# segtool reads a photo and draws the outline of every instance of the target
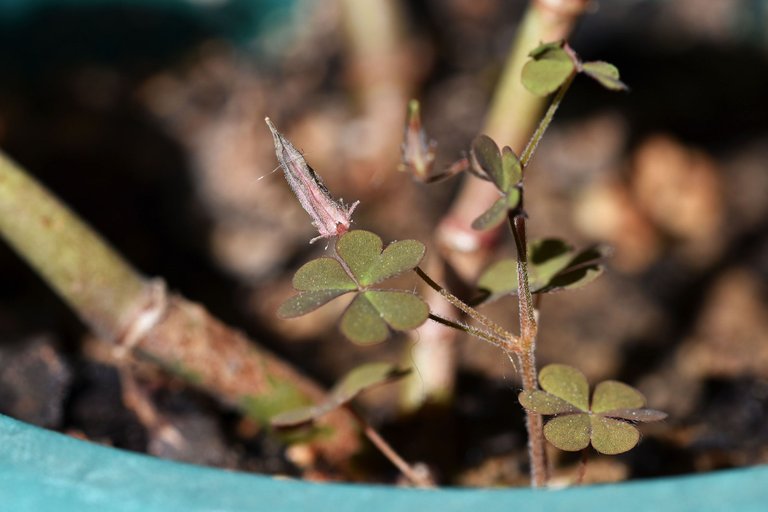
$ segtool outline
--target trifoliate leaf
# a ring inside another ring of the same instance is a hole
[[[582,372],[577,369],[570,366],[559,364],[552,364],[543,368],[539,374],[539,381],[543,389],[547,392],[566,401],[581,410],[585,411],[589,411],[589,386],[586,378]]]
[[[545,96],[555,91],[566,81],[576,68],[571,56],[558,44],[549,44],[538,47],[529,54],[533,58],[525,64],[522,71],[522,83],[532,93],[539,96]]]
[[[602,261],[606,255],[605,249],[598,247],[589,248],[574,256],[572,248],[563,241],[555,239],[545,239],[528,243],[528,266],[529,286],[532,293],[545,293],[565,289],[577,288],[585,285],[597,278],[603,271]],[[516,294],[518,288],[516,259],[510,258],[492,264],[482,273],[478,282],[478,288],[488,293],[485,300],[493,300],[508,294]]]
[[[619,70],[613,65],[609,63],[601,61],[595,61],[591,62],[582,63],[582,68],[583,72],[597,81],[604,87],[611,90],[628,90],[628,87],[624,83],[619,80]]]
[[[587,403],[588,384],[583,374],[577,369],[564,365],[548,365],[542,369],[539,375],[539,381],[543,390],[526,390],[519,394],[519,401],[527,410],[546,415],[556,415],[544,425],[544,435],[551,444],[563,450],[576,451],[587,447],[590,442],[597,451],[606,454],[622,453],[634,447],[639,440],[639,431],[626,421],[656,421],[666,418],[666,413],[649,409],[641,409],[646,400],[636,389],[617,381],[605,381],[596,386],[590,408]]]

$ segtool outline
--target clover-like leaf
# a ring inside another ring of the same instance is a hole
[[[608,89],[617,91],[629,89],[619,78],[620,77],[619,70],[612,64],[602,61],[583,62],[582,67],[583,72],[597,81],[604,87]]]
[[[490,180],[495,184],[499,191],[505,194],[509,192],[522,178],[522,169],[521,164],[518,158],[510,148],[505,146],[501,152],[497,145],[491,138],[486,135],[480,135],[472,142],[472,156],[476,165],[483,174],[487,175]]]
[[[413,293],[407,291],[393,290],[369,290],[359,294],[343,314],[340,327],[343,334],[352,341],[361,344],[374,344],[385,340],[389,335],[389,328],[396,330],[407,330],[415,328],[422,324],[428,318],[429,309],[425,302]]]
[[[667,415],[660,411],[643,408],[646,402],[642,394],[632,387],[617,381],[605,381],[597,385],[590,401],[588,383],[582,372],[570,366],[556,364],[544,367],[539,374],[539,381],[543,390],[526,390],[520,393],[519,400],[522,406],[530,411],[545,415],[555,415],[544,425],[544,435],[549,442],[558,448],[568,451],[576,451],[586,448],[590,443],[599,452],[605,454],[618,454],[632,449],[639,442],[639,431],[630,422],[646,422],[662,420]]]
[[[604,269],[603,262],[609,254],[607,249],[602,246],[595,246],[583,250],[570,260],[567,266],[559,271],[538,291],[543,292],[549,292],[566,289],[572,289],[579,288],[593,281],[603,273]]]
[[[528,54],[532,58],[522,68],[522,83],[532,93],[538,96],[545,96],[557,90],[576,70],[576,64],[568,53],[563,48],[563,42],[542,44]]]
[[[572,247],[561,240],[553,239],[544,239],[531,242],[528,246],[528,274],[529,286],[532,293],[544,293],[584,286],[599,276],[603,270],[602,262],[607,254],[605,248],[598,247],[589,248],[575,255]],[[497,262],[488,267],[481,275],[478,281],[478,288],[486,293],[485,300],[494,300],[502,296],[517,293],[518,286],[516,258],[508,258]]]
[[[281,428],[298,426],[311,422],[356,398],[359,394],[368,389],[401,378],[411,371],[400,369],[389,363],[380,362],[361,365],[347,373],[333,388],[329,393],[325,401],[315,405],[285,411],[271,418],[271,424],[276,427]]]
[[[336,258],[323,257],[309,262],[299,269],[293,278],[293,286],[299,293],[282,304],[278,310],[280,317],[289,318],[305,314],[346,293],[357,292],[357,296],[351,303],[343,315],[340,326],[343,333],[352,341],[364,344],[380,342],[389,337],[389,329],[406,330],[417,327],[427,319],[429,312],[427,305],[414,293],[407,291],[371,289],[371,286],[414,268],[424,256],[425,246],[416,240],[405,240],[391,243],[384,250],[381,238],[369,231],[355,230],[342,235],[336,243]]]
[[[520,201],[521,194],[518,185],[522,179],[522,167],[517,155],[508,147],[504,147],[501,152],[495,142],[489,137],[485,135],[480,135],[473,141],[471,154],[474,167],[478,172],[488,177],[495,185],[502,195],[493,205],[472,223],[473,229],[484,230],[499,226],[506,218],[507,211],[516,208]]]

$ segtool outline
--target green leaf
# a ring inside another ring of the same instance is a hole
[[[480,135],[472,143],[472,153],[473,159],[476,165],[496,186],[504,194],[509,194],[522,178],[522,166],[517,156],[510,148],[505,146],[501,152],[495,142],[489,137],[485,135]]]
[[[340,404],[350,401],[363,391],[375,386],[406,375],[411,371],[407,369],[400,369],[389,363],[381,362],[364,364],[355,368],[346,374],[344,378],[333,387],[330,394],[333,399]]]
[[[363,230],[353,230],[346,233],[337,240],[336,247],[336,252],[345,262],[354,276],[361,284],[367,272],[374,266],[382,251],[383,243],[380,237],[371,232]]]
[[[476,219],[472,223],[472,228],[478,230],[486,230],[491,229],[501,224],[507,217],[507,213],[509,209],[507,196],[503,196],[496,201],[493,205]],[[519,199],[519,191],[518,193],[518,201]]]
[[[592,445],[598,452],[609,455],[617,454],[625,452],[637,445],[640,435],[638,430],[633,426],[623,421],[618,420],[597,415],[593,415],[589,417],[591,425],[591,439]]]
[[[473,140],[472,147],[472,155],[481,170],[487,175],[500,191],[505,192],[509,187],[509,183],[503,167],[501,155],[498,146],[491,138],[486,135],[480,135]]]
[[[620,409],[608,411],[601,413],[602,416],[626,420],[634,422],[649,422],[660,421],[666,418],[667,414],[661,411],[644,408],[642,409]]]
[[[429,307],[422,299],[413,293],[407,291],[385,290],[371,290],[363,293],[364,297],[373,305],[387,324],[395,330],[408,330],[416,328],[425,322],[429,315]]]
[[[599,413],[623,409],[638,409],[643,407],[646,402],[645,397],[636,389],[624,383],[613,380],[608,380],[600,383],[596,386],[593,394],[591,408],[592,412]]]
[[[362,392],[376,386],[396,379],[408,374],[410,370],[402,370],[389,363],[369,363],[358,367],[346,374],[344,378],[335,385],[324,402],[313,406],[297,408],[274,416],[271,420],[272,425],[276,427],[287,427],[296,426],[313,421],[336,408],[348,403]]]
[[[338,261],[332,258],[323,257],[311,261],[302,266],[296,273],[293,278],[293,285],[295,289],[302,291],[333,290],[344,290],[349,291],[357,289],[357,285],[349,276]]]
[[[541,390],[524,390],[519,394],[518,398],[522,406],[526,409],[540,414],[547,415],[569,413],[579,412],[579,409],[562,399]]]
[[[522,180],[522,166],[517,156],[510,147],[506,146],[502,150],[502,164],[503,174],[511,185],[518,183]],[[503,191],[508,192],[508,189]]]
[[[522,83],[533,95],[545,96],[557,90],[569,77],[575,71],[575,64],[566,51],[558,45],[551,44],[540,47],[531,52],[532,59],[525,64],[522,71]]]
[[[564,271],[553,278],[547,286],[540,291],[544,292],[548,292],[567,289],[574,289],[582,287],[590,283],[599,277],[605,269],[599,265],[582,267]]]
[[[278,316],[282,318],[292,318],[304,315],[318,308],[339,296],[349,292],[349,290],[315,290],[302,292],[286,300],[279,308],[277,312]]]
[[[619,80],[619,70],[613,65],[609,63],[600,61],[587,62],[582,64],[582,68],[583,72],[597,81],[604,87],[611,90],[619,91],[628,90],[627,86]]]
[[[383,342],[389,335],[389,330],[386,324],[374,306],[363,294],[359,294],[353,301],[342,316],[340,327],[343,334],[351,341],[360,344],[373,344]]]
[[[529,284],[532,290],[538,290],[547,286],[552,278],[569,265],[572,258],[573,248],[560,239],[543,239],[535,241],[530,244],[528,249],[529,257]]]
[[[564,41],[562,40],[558,40],[553,42],[545,43],[541,43],[540,45],[529,52],[528,56],[533,58],[537,58],[549,51],[560,49],[563,47]]]
[[[591,431],[590,416],[587,414],[567,414],[569,415],[558,416],[553,418],[544,425],[544,435],[547,440],[556,447],[562,450],[569,451],[579,451],[587,447],[590,443]]]
[[[424,256],[426,250],[425,246],[421,242],[414,240],[404,240],[391,243],[381,254],[369,270],[364,274],[361,284],[366,285],[375,284],[414,268],[420,263]]]
[[[422,324],[428,318],[429,308],[420,298],[411,292],[395,290],[370,290],[361,293],[356,297],[342,317],[341,326],[342,333],[353,342],[361,344],[374,344],[385,340],[389,335],[389,328],[397,330],[407,330],[415,328]]]
[[[551,364],[543,368],[539,374],[539,381],[543,389],[549,393],[568,402],[581,410],[585,411],[589,411],[589,386],[586,378],[582,372],[577,369],[570,366],[559,364]]]
[[[485,270],[481,275],[478,281],[478,288],[485,290],[490,294],[487,300],[494,300],[504,295],[517,293],[518,284],[517,273],[517,260],[512,258],[507,258],[494,263]]]
[[[418,265],[425,253],[425,248],[423,244],[415,240],[405,240],[392,243],[382,252],[383,242],[376,234],[362,230],[354,230],[345,234],[337,241],[336,248],[337,253],[345,262],[361,286],[368,286],[377,283],[411,269]]]
[[[604,269],[602,262],[607,255],[606,249],[602,247],[596,246],[584,250],[575,256],[568,264],[546,283],[540,291],[544,292],[548,292],[565,289],[573,289],[581,287],[593,281],[603,273]]]

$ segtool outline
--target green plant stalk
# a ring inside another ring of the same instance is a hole
[[[532,158],[544,134],[551,123],[565,95],[569,89],[578,72],[574,71],[559,88],[543,117],[540,121],[535,131],[528,142],[520,157],[520,163],[524,170],[527,166]]]
[[[519,155],[539,121],[547,99],[538,97],[526,90],[521,81],[522,68],[528,59],[529,52],[544,42],[567,39],[577,21],[587,8],[590,0],[532,0],[519,26],[517,36],[511,48],[489,108],[482,132],[494,139],[501,146],[508,145]],[[450,210],[441,221],[438,231],[441,240],[447,248],[449,260],[452,252],[476,252],[493,243],[498,237],[499,230],[480,232],[472,230],[471,223],[498,198],[498,192],[492,184],[479,180],[465,180],[459,193]],[[465,265],[455,264],[457,272],[465,278],[474,278],[485,263],[484,258],[474,258]]]
[[[520,325],[520,357],[523,388],[527,390],[538,389],[538,379],[535,361],[535,348],[538,328],[537,317],[537,303],[534,302],[530,291],[527,256],[526,217],[518,212],[509,212],[509,225],[514,237],[518,258],[517,272],[518,276],[518,310]],[[548,479],[548,471],[544,441],[542,416],[526,409],[526,425],[528,433],[531,468],[531,480],[534,487],[545,486]],[[558,90],[524,150],[520,159],[524,171],[531,160],[537,147],[577,74],[573,72]],[[523,207],[521,199],[520,210]]]
[[[95,333],[104,338],[114,340],[123,334],[142,307],[147,293],[147,284],[124,259],[108,247],[106,243],[73,213],[6,156],[0,153],[0,232],[7,241],[80,317]]]
[[[519,351],[519,342],[518,337],[503,328],[484,315],[462,301],[457,297],[442,287],[428,276],[419,266],[414,269],[419,277],[455,307],[490,331],[491,335],[498,340],[503,340],[505,344],[502,348],[506,351],[514,353]]]
[[[141,276],[85,223],[21,168],[0,152],[0,233],[20,256],[27,261],[98,336],[123,351],[154,362],[222,401],[239,409],[264,426],[272,414],[300,405],[321,401],[325,394],[323,389],[286,363],[211,316],[204,308],[179,296],[166,294],[164,286]],[[344,409],[337,409],[324,418],[320,428],[326,433],[307,442],[312,450],[337,468],[343,468],[360,446],[358,426],[353,416]]]
[[[589,0],[532,0],[519,26],[517,37],[511,48],[490,106],[483,131],[502,145],[509,145],[518,152],[528,139],[545,105],[545,101],[529,93],[523,86],[520,79],[522,68],[528,58],[528,53],[543,41],[567,39],[575,23],[587,7]],[[471,224],[484,210],[499,197],[495,187],[486,182],[478,180],[466,180],[450,210],[441,220],[437,229],[438,244],[442,249],[440,256],[464,280],[473,281],[487,260],[491,248],[498,238],[499,230],[479,232],[472,229]],[[441,375],[436,381],[437,385],[445,381],[452,382],[457,357],[429,357],[421,357],[433,366],[427,375]],[[422,353],[429,351],[432,343],[436,345],[434,352],[454,350],[450,331],[419,342],[418,351]],[[439,393],[430,382],[423,383],[426,395],[435,395]],[[432,310],[439,308],[430,296],[428,301]],[[470,257],[461,257],[468,252]]]
[[[518,277],[518,304],[520,328],[520,341],[521,351],[520,358],[523,389],[528,390],[534,390],[538,388],[535,356],[536,340],[538,327],[535,310],[529,284],[527,260],[527,247],[524,216],[510,214],[510,226],[513,232],[518,255],[517,273]],[[526,426],[528,434],[528,441],[530,462],[531,482],[533,487],[541,487],[545,485],[548,479],[548,471],[543,431],[543,416],[526,409]]]
[[[470,326],[463,322],[448,319],[432,313],[431,312],[428,318],[440,324],[465,333],[480,339],[500,348],[504,349],[509,345],[508,340],[500,339],[492,333],[487,331]]]

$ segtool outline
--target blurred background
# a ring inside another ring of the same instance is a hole
[[[323,243],[308,245],[314,230],[278,171],[265,115],[296,144],[338,198],[361,201],[353,226],[373,230],[386,239],[429,239],[457,192],[461,178],[427,187],[397,171],[407,99],[420,98],[425,129],[439,143],[436,169],[458,160],[482,128],[491,95],[527,2],[494,0],[327,2],[261,0],[0,0],[0,147],[68,203],[145,275],[156,276],[327,385],[362,360],[408,360],[412,341],[401,336],[375,347],[359,348],[344,340],[334,325],[342,305],[330,305],[300,320],[278,320],[274,310],[291,294],[290,275],[300,264],[323,253]],[[584,289],[543,298],[538,362],[577,365],[593,382],[615,377],[641,389],[653,407],[670,413],[665,423],[648,426],[639,448],[618,458],[592,457],[587,479],[606,481],[702,471],[768,462],[768,12],[768,0],[631,0],[592,3],[569,42],[585,60],[602,59],[617,65],[631,92],[611,94],[587,79],[577,79],[532,162],[526,184],[529,237],[559,236],[579,245],[605,241],[615,249],[605,276]],[[73,314],[6,245],[0,244],[0,413],[109,445],[210,465],[266,472],[296,473],[280,446],[253,424],[165,375],[143,377],[156,408],[187,440],[183,449],[162,445],[122,401],[118,369]],[[429,463],[446,482],[465,485],[523,484],[527,479],[524,423],[516,399],[520,384],[514,367],[500,351],[473,340],[458,340],[458,377],[451,405],[438,414],[399,414],[397,386],[365,396],[367,415],[408,459]],[[483,310],[515,329],[516,305],[510,297]],[[392,481],[396,474],[374,453],[367,462],[380,471],[374,479]],[[571,473],[577,459],[557,455],[563,474]],[[508,239],[500,244],[498,257],[513,253]],[[396,29],[380,34],[380,19]]]

